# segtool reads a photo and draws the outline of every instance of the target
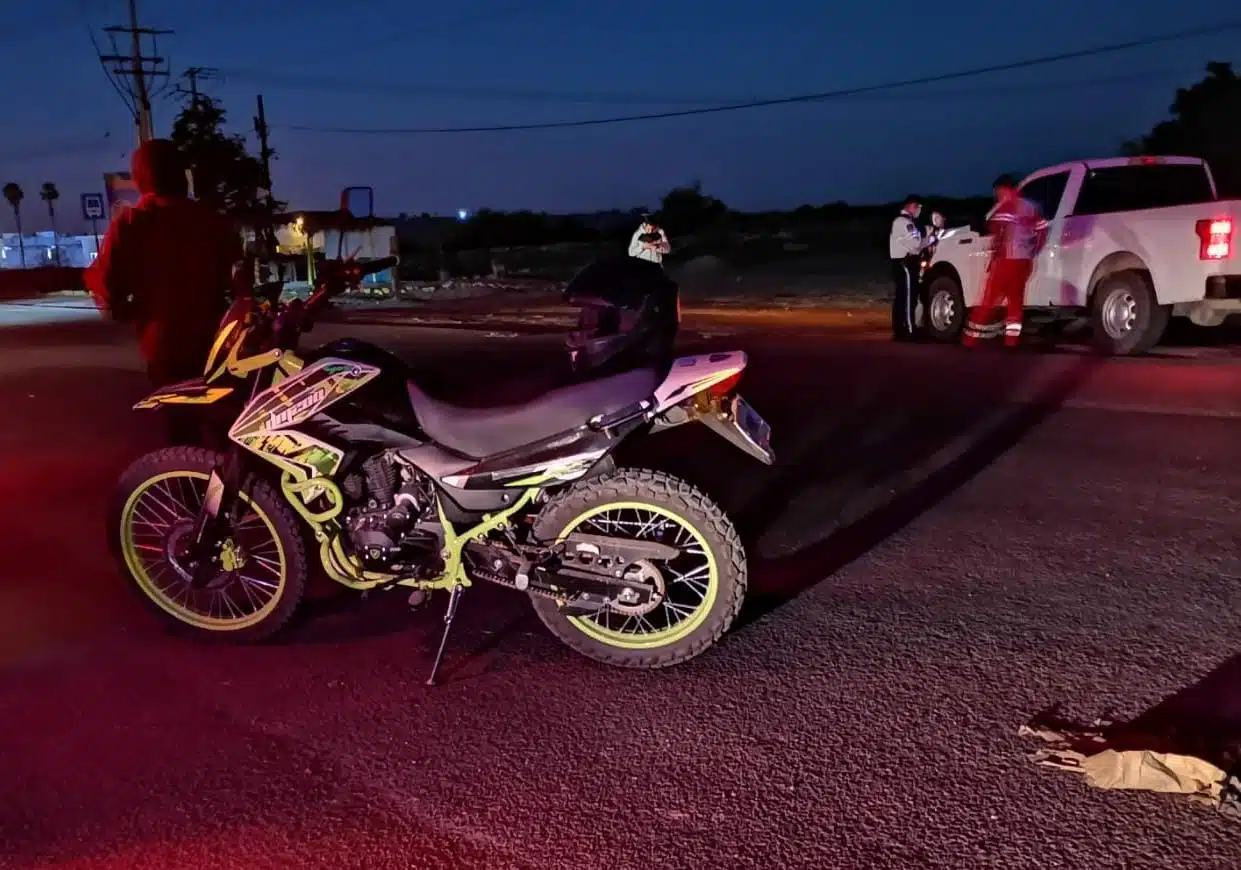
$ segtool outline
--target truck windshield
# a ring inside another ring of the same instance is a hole
[[[1189,205],[1213,201],[1214,197],[1206,170],[1202,164],[1135,164],[1088,170],[1074,209],[1075,215],[1094,215]]]

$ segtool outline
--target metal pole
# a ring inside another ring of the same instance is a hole
[[[138,108],[137,129],[139,144],[144,143],[153,137],[150,100],[145,77],[141,40],[141,33],[139,27],[136,0],[128,0],[129,21],[131,33],[131,56],[133,67],[132,73],[135,85],[135,100]]]
[[[253,126],[260,145],[261,183],[262,187],[261,196],[265,221],[262,233],[264,256],[274,258],[277,248],[274,229],[274,205],[271,187],[270,164],[271,153],[268,142],[268,127],[265,112],[264,98],[259,93],[256,97],[256,114],[253,119]]]

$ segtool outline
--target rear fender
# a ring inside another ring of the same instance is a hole
[[[165,386],[155,391],[134,405],[134,410],[145,410],[170,405],[188,405],[201,406],[213,404],[234,392],[234,387],[210,386],[201,377]]]
[[[744,351],[729,351],[683,357],[676,359],[663,383],[655,390],[655,413],[663,412],[690,399],[716,385],[740,375],[747,366],[748,358]]]
[[[654,425],[651,431],[659,431],[697,420],[744,452],[768,465],[775,461],[770,445],[770,427],[732,389],[747,365],[747,355],[739,350],[686,357],[676,360],[667,377],[655,393]]]

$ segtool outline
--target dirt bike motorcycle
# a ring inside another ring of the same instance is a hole
[[[712,646],[730,626],[742,605],[747,583],[746,556],[732,522],[704,493],[667,473],[615,466],[611,453],[627,438],[699,420],[762,462],[771,464],[770,427],[734,391],[748,360],[740,351],[688,356],[657,368],[641,367],[553,390],[524,404],[485,408],[463,408],[426,395],[397,356],[364,341],[340,340],[303,352],[298,341],[332,297],[396,262],[393,258],[368,262],[325,262],[308,301],[279,302],[281,285],[263,285],[234,303],[222,320],[202,377],[157,390],[134,406],[195,408],[224,421],[229,445],[222,451],[172,446],[143,455],[121,474],[109,516],[109,539],[120,568],[145,603],[171,627],[196,638],[248,642],[267,638],[289,622],[302,600],[314,558],[328,577],[353,590],[401,587],[449,592],[444,628],[428,684],[435,680],[462,592],[477,580],[498,584],[528,594],[540,619],[558,639],[594,660],[617,666],[652,669],[682,663]]]

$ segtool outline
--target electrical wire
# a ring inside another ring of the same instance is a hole
[[[359,135],[422,135],[508,132],[580,128],[726,113],[762,108],[817,102],[1036,67],[1224,33],[1241,29],[1241,21],[1227,21],[1218,24],[1156,36],[997,64],[870,85],[813,93],[678,110],[579,120],[459,127],[364,128],[287,125],[283,129],[311,133]]]
[[[452,98],[476,99],[490,102],[623,104],[652,105],[728,105],[760,99],[755,97],[697,97],[639,93],[535,91],[480,87],[474,88],[410,86],[323,77],[265,75],[259,71],[234,68],[229,73],[229,79],[274,90],[327,90],[358,94],[386,94],[416,97],[438,96]],[[1006,94],[1127,84],[1144,81],[1165,81],[1171,78],[1191,74],[1196,71],[1164,69],[1131,72],[1127,74],[1025,84],[1009,84],[986,88],[971,88],[906,94],[879,92],[854,95],[858,99],[892,99],[919,100]]]
[[[341,91],[351,93],[382,93],[396,96],[461,98],[491,102],[552,103],[573,103],[611,105],[680,105],[697,107],[712,104],[725,105],[754,97],[737,97],[676,95],[654,92],[597,92],[531,90],[495,87],[433,86],[406,85],[386,82],[370,82],[332,77],[279,72],[266,72],[257,69],[232,67],[225,71],[230,81],[250,84],[270,89]]]
[[[101,135],[95,134],[88,136],[71,136],[11,150],[0,153],[0,162],[7,164],[22,163],[90,153],[97,153],[112,143],[110,131]]]
[[[121,85],[104,60],[104,53],[94,33],[93,29],[88,26],[87,33],[100,64],[103,74],[111,86],[121,99],[132,116],[136,119],[138,114],[137,104],[133,94]]]

